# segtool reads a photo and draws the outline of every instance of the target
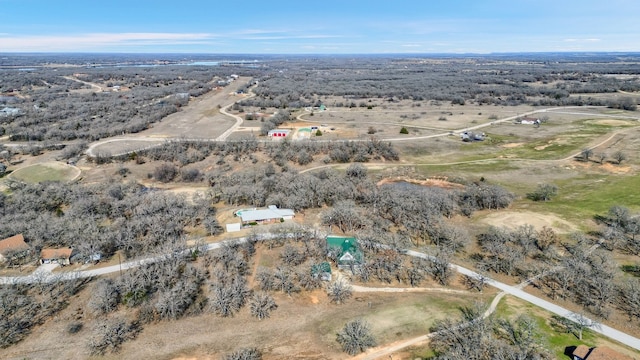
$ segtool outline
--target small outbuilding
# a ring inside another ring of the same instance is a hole
[[[290,132],[290,130],[286,129],[273,129],[268,132],[268,136],[275,139],[280,139],[284,138],[288,136]]]
[[[41,250],[40,259],[40,264],[50,264],[71,265],[71,257],[73,252],[73,248],[45,248]]]
[[[231,224],[226,224],[226,231],[229,232],[237,232],[241,230],[241,223],[233,223]]]
[[[541,120],[538,118],[528,117],[524,117],[520,119],[520,124],[531,125],[539,125],[541,124]]]
[[[11,259],[22,258],[28,255],[31,251],[31,247],[25,242],[22,234],[18,234],[11,237],[1,240],[0,241],[0,262],[4,262]]]
[[[460,134],[461,138],[462,141],[467,142],[480,141],[484,141],[485,137],[485,133],[476,133],[468,131],[466,131]]]
[[[323,262],[319,264],[312,265],[311,269],[311,273],[312,277],[317,278],[318,278],[322,281],[331,281],[332,277],[331,268],[329,263],[327,262]]]

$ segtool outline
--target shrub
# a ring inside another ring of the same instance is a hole
[[[177,168],[173,165],[169,163],[164,163],[155,168],[153,173],[153,177],[157,180],[161,182],[169,182],[173,180],[176,176],[178,172]]]
[[[406,127],[402,127],[400,131],[400,134],[408,134],[409,132],[407,128]]]
[[[527,198],[528,198],[534,201],[550,201],[551,197],[556,195],[558,190],[556,185],[550,184],[539,184],[535,191],[527,194]]]
[[[129,323],[125,320],[120,318],[112,319],[97,325],[94,335],[89,342],[89,349],[92,355],[102,355],[108,352],[117,353],[124,342],[135,338],[140,330],[137,323]]]
[[[224,360],[262,360],[262,353],[256,348],[244,348],[235,351],[229,354],[225,355]]]

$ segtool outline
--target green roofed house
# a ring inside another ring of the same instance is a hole
[[[328,255],[331,258],[335,258],[339,268],[343,269],[350,268],[353,266],[358,267],[364,263],[364,259],[362,251],[359,248],[356,238],[352,237],[327,236],[326,240]]]

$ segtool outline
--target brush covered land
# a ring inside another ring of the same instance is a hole
[[[563,358],[568,345],[608,346],[637,358],[637,352],[588,329],[579,319],[565,320],[507,295],[488,318],[481,317],[498,292],[481,281],[455,273],[448,264],[458,264],[505,283],[517,284],[529,279],[528,292],[634,336],[640,338],[640,179],[638,175],[640,74],[638,55],[541,54],[537,55],[432,57],[257,57],[248,63],[231,57],[216,59],[216,66],[191,65],[182,57],[142,55],[72,55],[44,63],[41,57],[9,56],[0,68],[1,215],[0,239],[22,233],[32,252],[7,255],[0,271],[4,277],[24,277],[36,271],[41,248],[73,247],[74,264],[0,288],[0,358],[137,358],[270,359],[293,358],[342,359],[374,346],[370,352],[398,346],[393,358],[490,358],[499,354],[517,354],[527,359]],[[234,211],[270,205],[296,210],[296,218],[276,224],[249,226],[236,233],[225,232],[227,224],[239,222]],[[337,271],[337,258],[323,238],[328,233],[357,237],[365,260],[359,267]],[[44,281],[55,275],[114,266],[152,257],[157,261],[90,278]],[[313,265],[330,262],[333,280],[325,283],[311,273]],[[277,128],[291,131],[284,141],[271,140],[266,134]],[[406,347],[401,342],[433,332],[431,339]],[[428,259],[406,256],[406,248],[431,255]],[[204,251],[204,246],[225,242],[218,250]]]

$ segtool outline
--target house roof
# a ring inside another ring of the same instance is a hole
[[[328,236],[327,235],[326,241],[328,247],[339,247],[345,252],[357,247],[357,240],[353,237]]]
[[[624,354],[622,354],[612,349],[605,346],[590,348],[584,345],[580,345],[573,351],[573,355],[585,360],[633,360],[633,358]]]
[[[5,255],[13,251],[22,251],[30,249],[30,246],[24,242],[24,238],[22,234],[18,234],[0,241],[0,254]]]
[[[319,264],[312,265],[311,270],[312,275],[323,273],[331,273],[331,268],[329,263],[327,262],[323,262]]]
[[[70,258],[72,253],[72,248],[45,248],[41,250],[41,252],[40,259],[63,259]]]
[[[268,136],[269,136],[275,133],[283,133],[287,134],[291,131],[287,129],[273,129],[268,132]]]
[[[242,211],[240,216],[243,222],[259,221],[263,220],[278,219],[290,216],[294,216],[295,214],[294,210],[290,209],[279,209],[271,206],[266,209],[252,210]]]
[[[580,357],[581,359],[585,359],[589,353],[591,349],[585,345],[580,345],[576,347],[577,348],[573,351],[573,355],[576,356]]]
[[[589,354],[586,360],[633,360],[633,358],[629,356],[620,353],[610,348],[602,346],[598,346],[600,347],[593,348]]]
[[[327,235],[326,242],[328,248],[337,247],[342,250],[338,256],[338,263],[354,263],[352,262],[362,263],[363,259],[363,255],[361,251],[358,246],[356,238],[352,237],[328,236]]]

